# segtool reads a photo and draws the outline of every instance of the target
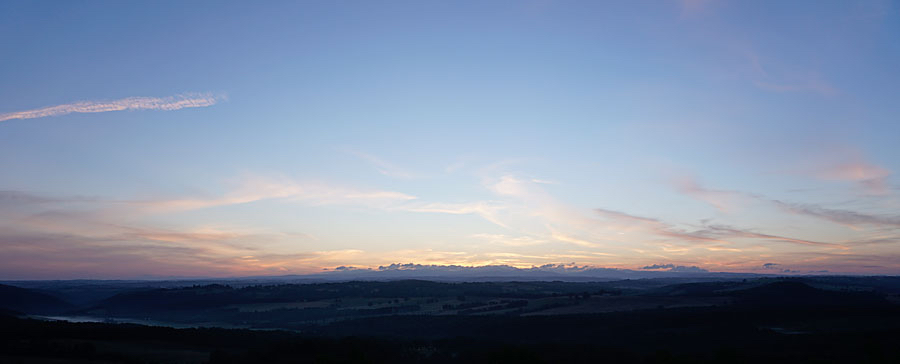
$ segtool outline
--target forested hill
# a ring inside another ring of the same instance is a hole
[[[0,284],[0,309],[13,311],[40,314],[51,314],[64,312],[73,308],[71,304],[53,296],[32,290],[18,287]]]

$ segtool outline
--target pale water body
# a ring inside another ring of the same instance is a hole
[[[148,326],[155,326],[168,327],[180,329],[193,328],[210,328],[233,329],[243,329],[263,331],[280,331],[301,332],[301,330],[281,328],[265,328],[251,327],[247,325],[238,325],[216,322],[186,323],[179,323],[146,319],[142,319],[115,317],[116,318],[89,316],[52,316],[30,315],[29,318],[51,321],[63,321],[77,323],[96,323],[119,324],[134,324]]]
[[[148,319],[125,318],[117,317],[113,318],[90,316],[46,316],[32,315],[31,318],[52,321],[64,321],[76,323],[100,323],[123,324],[134,324],[150,326],[160,326],[176,328],[215,328],[238,329],[251,329],[247,326],[232,325],[223,323],[178,323],[152,320]]]

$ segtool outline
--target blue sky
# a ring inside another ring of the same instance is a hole
[[[900,85],[900,3],[893,1],[692,1],[290,2],[4,2],[0,12],[0,242],[3,278],[80,278],[255,275],[316,272],[342,265],[368,267],[398,263],[529,266],[556,263],[628,268],[659,264],[695,265],[715,271],[780,272],[900,273],[900,202],[898,198]]]

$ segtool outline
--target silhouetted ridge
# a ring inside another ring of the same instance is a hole
[[[662,287],[653,291],[653,294],[665,296],[695,296],[704,297],[721,295],[726,291],[745,284],[738,281],[718,281],[716,282],[711,282],[689,283],[671,285]]]
[[[735,291],[730,294],[740,299],[743,304],[774,306],[837,306],[876,305],[889,304],[880,294],[872,292],[846,292],[823,290],[812,287],[804,283],[795,281],[780,281],[742,290]]]
[[[0,308],[13,311],[32,314],[51,314],[63,312],[72,308],[72,305],[58,298],[46,294],[23,288],[0,284]]]
[[[217,284],[198,286],[170,289],[156,289],[118,294],[103,301],[95,308],[101,308],[110,312],[123,313],[151,311],[205,309],[219,306],[225,303],[239,303],[247,301],[247,299],[240,300],[240,295],[236,294],[234,289],[228,286]]]

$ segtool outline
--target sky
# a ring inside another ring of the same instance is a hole
[[[152,1],[0,1],[0,279],[38,279],[249,276],[317,273],[343,266],[374,267],[396,263],[475,266],[502,265],[525,268],[547,264],[634,269],[680,265],[725,272],[900,274],[900,67],[900,2],[894,1],[518,1]]]

